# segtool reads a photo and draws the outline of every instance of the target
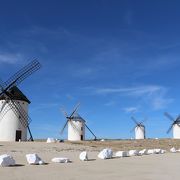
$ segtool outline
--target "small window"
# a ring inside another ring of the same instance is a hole
[[[81,131],[83,131],[83,127],[81,127]]]

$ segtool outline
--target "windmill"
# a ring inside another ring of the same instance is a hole
[[[67,125],[68,125],[68,140],[73,141],[85,140],[85,127],[87,128],[94,137],[94,140],[96,140],[96,136],[95,135],[91,130],[86,124],[85,120],[77,113],[78,107],[79,109],[80,104],[77,104],[76,106],[70,115],[69,115],[62,109],[61,109],[64,114],[66,118],[66,121],[60,133],[61,134],[63,134],[64,131]]]
[[[173,138],[176,139],[180,139],[180,115],[178,116],[174,119],[169,113],[165,112],[164,115],[172,121],[172,123],[168,130],[167,131],[168,134],[171,130],[172,128],[173,132]]]
[[[145,126],[143,124],[146,120],[145,118],[142,122],[138,122],[133,116],[131,118],[136,125],[135,126],[131,131],[131,132],[134,131],[135,131],[135,139],[145,139]]]
[[[28,104],[30,104],[30,102],[25,95],[21,92],[17,86],[18,85],[29,76],[36,71],[41,67],[40,63],[36,60],[34,60],[28,64],[21,69],[12,76],[6,81],[4,83],[1,79],[0,82],[0,140],[5,141],[10,141],[27,140],[27,130],[30,136],[29,140],[33,141],[32,133],[31,133],[29,125],[31,121],[30,117],[28,115]]]

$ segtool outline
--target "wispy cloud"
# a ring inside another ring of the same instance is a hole
[[[124,20],[127,25],[131,25],[133,21],[133,12],[130,10],[126,11],[126,12],[124,16]]]
[[[117,103],[114,101],[110,101],[108,102],[107,102],[103,105],[108,106],[113,106]]]
[[[39,104],[35,106],[35,104],[33,109],[32,107],[32,111],[36,111],[48,109],[53,108],[58,106],[58,103],[39,103]]]
[[[139,107],[143,105],[145,102],[146,106],[152,106],[150,107],[154,110],[157,110],[165,108],[171,103],[173,102],[173,98],[171,98],[167,97],[168,88],[162,86],[154,85],[145,85],[143,86],[128,87],[114,88],[107,88],[109,87],[103,88],[86,88],[86,90],[87,90],[95,95],[111,96],[114,95],[118,97],[122,96],[127,98],[127,101],[129,101],[131,97],[132,98],[134,99],[137,98],[140,100],[138,106],[136,107],[132,106],[122,109],[126,112],[135,112],[139,111]],[[113,102],[110,102],[110,106],[111,104]]]
[[[12,54],[8,53],[4,53],[0,52],[0,64],[3,63],[12,64],[16,64],[18,62],[22,62],[23,60],[23,55],[19,53]]]
[[[164,87],[153,85],[149,85],[147,86],[131,87],[115,88],[97,88],[95,89],[95,93],[100,94],[110,94],[114,93],[118,94],[120,93],[128,95],[139,96],[146,94],[146,95],[150,95],[162,89]]]
[[[124,110],[122,111],[125,111],[127,113],[135,113],[139,111],[139,107],[127,107],[122,109]]]
[[[152,105],[155,110],[163,109],[167,107],[168,105],[174,101],[174,99],[172,98],[166,98],[162,96],[158,96],[154,98],[153,98],[151,102],[152,102]]]

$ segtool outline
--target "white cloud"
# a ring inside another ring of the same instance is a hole
[[[58,106],[58,103],[39,103],[35,108],[35,105],[33,109],[32,107],[32,111],[36,111],[48,109],[53,108]]]
[[[116,102],[114,101],[110,101],[104,104],[106,106],[112,106],[116,104]]]
[[[149,85],[147,86],[132,87],[118,88],[99,88],[95,89],[95,92],[98,94],[108,94],[117,93],[121,93],[129,95],[140,96],[146,94],[146,95],[150,95],[156,92],[161,90],[162,88],[163,90],[163,87],[154,85]]]
[[[134,113],[139,111],[139,108],[137,107],[127,107],[122,109],[127,113]]]
[[[20,62],[24,59],[23,58],[22,54],[18,53],[14,54],[6,53],[1,53],[0,51],[0,63],[17,64],[15,63]]]
[[[88,90],[92,92],[97,95],[106,95],[106,96],[114,94],[115,95],[120,95],[129,98],[136,98],[140,99],[138,107],[129,107],[122,109],[126,112],[136,112],[140,109],[138,108],[139,106],[143,106],[146,105],[146,107],[150,107],[154,110],[157,110],[166,108],[169,104],[173,102],[173,99],[168,97],[167,98],[167,93],[168,89],[162,86],[154,85],[146,85],[142,86],[129,87],[113,88],[86,88],[86,90]],[[110,104],[111,106],[111,101]]]
[[[155,110],[163,109],[167,107],[167,105],[173,102],[174,100],[171,98],[166,98],[165,100],[165,97],[162,97],[158,96],[153,99],[152,100],[152,105]]]

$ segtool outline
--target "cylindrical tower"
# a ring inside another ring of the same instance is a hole
[[[177,123],[173,125],[173,138],[176,139],[180,139],[180,122],[177,122]]]
[[[76,141],[85,140],[85,120],[80,116],[76,113],[73,117],[71,121],[70,119],[68,122],[68,140],[71,141]]]
[[[145,126],[141,125],[142,126],[136,126],[135,131],[135,139],[145,139]]]
[[[5,96],[1,96],[0,99],[0,141],[17,141],[21,140],[22,141],[26,141],[27,139],[27,127],[24,127],[21,123],[20,118],[22,118],[19,112],[21,110],[17,110],[9,99],[8,101]],[[18,103],[23,109],[24,112],[28,114],[28,106],[30,103],[30,102],[24,94],[15,86],[8,91],[11,93],[11,94],[13,101],[16,105]],[[24,120],[27,125],[27,119],[23,119],[23,122]]]

